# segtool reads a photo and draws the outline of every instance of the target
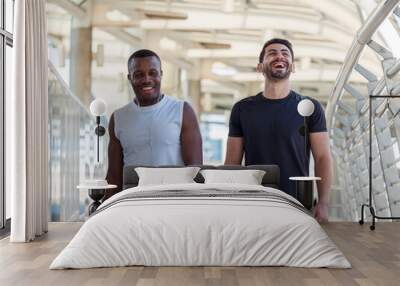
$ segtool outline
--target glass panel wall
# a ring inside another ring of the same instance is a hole
[[[225,155],[226,151],[226,144],[228,129],[226,122],[226,116],[222,114],[211,114],[203,113],[201,116],[200,127],[202,136],[203,144],[203,160],[204,164],[217,165],[224,164]]]
[[[13,29],[14,11],[14,0],[5,0],[5,15],[6,13],[5,22],[5,30],[9,32],[9,33],[13,33]]]
[[[100,164],[97,163],[97,138],[94,132],[95,124],[95,117],[91,115],[87,108],[81,103],[79,99],[72,94],[67,85],[62,79],[53,65],[49,62],[49,105],[48,109],[49,113],[49,168],[50,172],[49,177],[49,187],[50,221],[83,221],[87,215],[87,207],[90,202],[88,197],[87,190],[81,190],[77,189],[78,185],[85,180],[93,177],[95,169],[105,177],[107,162],[105,162],[106,158],[106,148],[108,144],[108,137],[107,135],[100,138]],[[105,118],[101,118],[101,124],[107,128],[107,123]]]
[[[6,222],[10,217],[10,194],[6,193],[5,182],[5,145],[5,109],[6,99],[11,93],[11,79],[13,62],[12,64],[13,26],[14,0],[0,0],[0,228],[3,233]]]
[[[6,65],[5,70],[5,94],[10,96],[11,92],[12,74],[13,66],[12,51],[12,47],[8,45],[6,45],[5,52],[5,61]],[[11,193],[10,188],[5,188],[4,193],[5,191],[5,218],[7,219],[11,218]],[[5,124],[5,128],[7,128],[6,126]]]
[[[3,228],[5,223],[5,204],[4,183],[4,142],[4,102],[5,97],[4,74],[4,60],[5,42],[5,38],[4,34],[0,34],[0,64],[1,62],[0,69],[0,228]],[[0,2],[1,16],[0,23],[0,31],[3,32],[3,21],[4,17],[3,4],[4,3]]]

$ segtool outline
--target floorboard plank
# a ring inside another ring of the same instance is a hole
[[[8,238],[0,240],[0,285],[4,286],[29,285],[64,285],[68,286],[77,285],[125,285],[148,286],[179,286],[183,285],[206,286],[226,285],[231,286],[299,285],[311,286],[323,285],[374,286],[400,286],[400,223],[379,222],[375,231],[370,231],[368,225],[361,226],[356,223],[336,222],[322,225],[329,236],[343,252],[352,264],[353,269],[315,269],[280,267],[145,267],[141,266],[74,270],[64,270],[50,271],[48,268],[51,262],[66,245],[80,228],[81,223],[49,223],[49,233],[31,243],[10,243]]]

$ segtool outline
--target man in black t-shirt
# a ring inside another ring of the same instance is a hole
[[[245,154],[245,165],[264,164],[277,164],[280,168],[280,189],[289,194],[295,196],[295,183],[288,179],[292,176],[308,176],[308,170],[303,165],[308,164],[311,150],[315,163],[315,175],[321,177],[321,181],[317,181],[318,197],[318,202],[314,210],[316,219],[320,222],[328,221],[328,199],[332,178],[331,156],[324,112],[318,101],[308,98],[313,101],[315,109],[312,115],[306,119],[309,133],[307,150],[305,155],[304,137],[299,130],[304,124],[304,118],[297,112],[297,105],[304,97],[290,89],[289,76],[294,70],[292,45],[287,40],[275,38],[265,43],[259,57],[258,71],[263,73],[265,80],[264,91],[256,95],[242,99],[233,106],[229,126],[229,134],[225,164],[240,164]]]

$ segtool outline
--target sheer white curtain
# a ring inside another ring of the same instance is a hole
[[[10,242],[28,242],[47,231],[48,223],[48,135],[48,87],[47,46],[47,34],[45,4],[45,0],[15,0],[14,39],[13,57],[14,61],[13,82],[13,91],[7,105],[7,143],[6,148],[7,152],[6,159],[8,169],[7,173],[8,185],[11,189],[11,233]]]

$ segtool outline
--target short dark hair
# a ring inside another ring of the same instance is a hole
[[[146,49],[140,49],[142,50],[138,50],[131,54],[131,55],[128,60],[128,72],[130,72],[132,63],[135,58],[142,58],[154,56],[155,57],[159,60],[160,64],[160,68],[161,66],[161,60],[159,56],[153,51]]]
[[[284,45],[290,50],[292,58],[293,61],[294,59],[294,54],[293,50],[292,45],[288,40],[279,38],[273,38],[265,43],[259,56],[259,63],[262,63],[264,58],[265,52],[266,47],[272,44],[280,44]]]

